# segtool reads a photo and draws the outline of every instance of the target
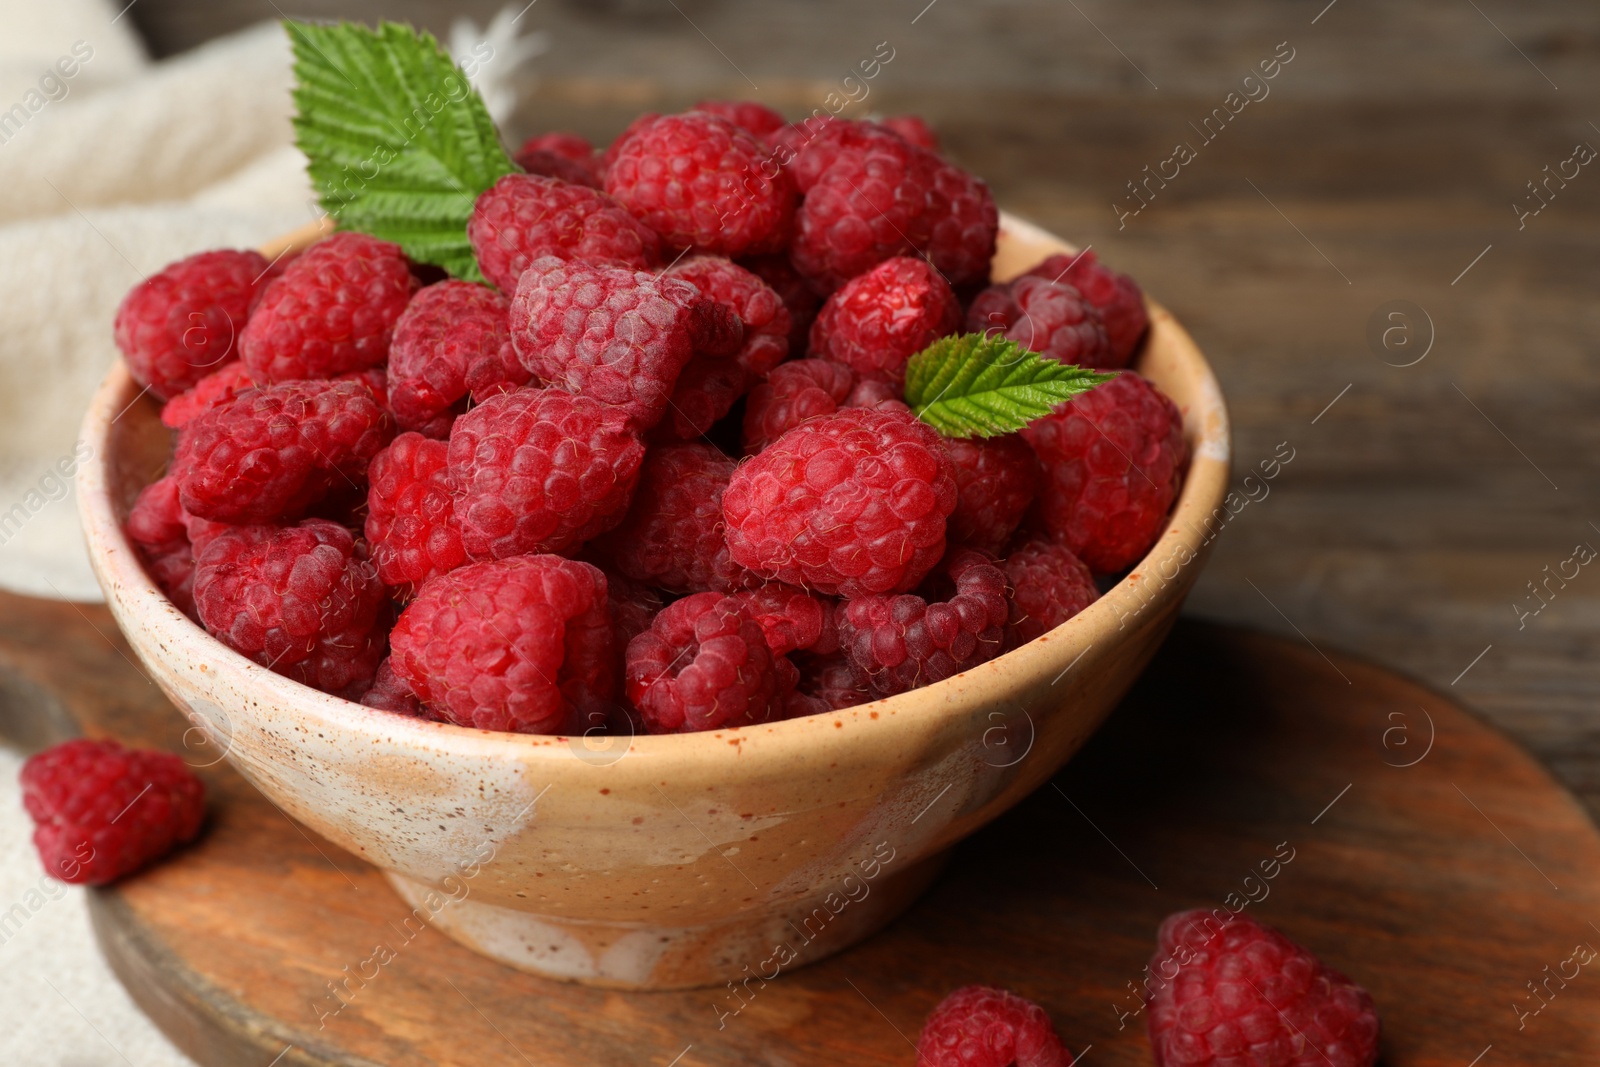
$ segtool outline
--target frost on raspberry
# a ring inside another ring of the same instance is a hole
[[[1137,562],[1157,540],[1180,487],[1188,456],[1181,416],[1173,402],[1133,371],[1122,371],[1111,380],[1071,399],[1053,414],[1030,424],[1022,433],[1042,462],[1046,481],[1039,499],[1039,514],[1055,539],[1070,549],[1097,574],[1115,574]]]
[[[1047,539],[1035,537],[1014,548],[1000,565],[1005,573],[1010,593],[1010,610],[1006,628],[1008,651],[1046,633],[1070,619],[1096,600],[1100,594],[1089,568],[1067,548]]]
[[[934,430],[904,412],[860,408],[840,411],[801,423],[735,470],[723,500],[728,543],[733,560],[764,578],[847,598],[911,590],[944,554],[947,518],[955,506],[956,488],[949,456]]]
[[[372,458],[393,437],[393,420],[366,385],[355,381],[297,381],[249,390],[195,418],[180,432],[174,460],[183,509],[196,517],[230,523],[264,523],[296,518],[337,488],[356,490]]]
[[[194,591],[199,616],[206,629],[234,650],[281,674],[328,693],[355,698],[371,684],[384,649],[387,596],[375,569],[349,529],[328,520],[312,518],[291,527],[239,526],[215,536],[197,558]]]
[[[633,493],[644,456],[644,446],[621,410],[559,389],[522,388],[487,400],[457,419],[448,444],[448,480],[455,499],[454,511],[466,552],[475,560],[499,559],[531,553],[565,551],[611,528],[623,517]]]
[[[173,263],[135,286],[124,298],[115,316],[115,339],[133,378],[159,399],[166,400],[194,386],[199,380],[238,358],[238,344],[269,263],[254,251],[221,250],[201,253]]]
[[[688,247],[729,256],[776,251],[786,243],[795,211],[795,191],[788,177],[755,136],[726,119],[702,110],[678,115],[654,117],[636,125],[610,150],[605,177],[605,190],[673,247]]]
[[[811,418],[831,414],[844,405],[855,383],[854,373],[843,365],[815,359],[801,359],[783,363],[772,371],[764,382],[752,389],[747,402],[743,424],[743,447],[746,454],[758,453],[789,430]]]
[[[254,380],[263,384],[304,379],[327,378],[380,365],[386,360],[395,324],[419,285],[398,245],[355,232],[339,232],[319,242],[299,256],[266,289],[240,336],[241,355]]]
[[[660,254],[659,238],[604,192],[552,178],[528,174],[506,175],[478,197],[466,231],[483,275],[506,295],[515,293],[521,273],[536,260],[548,256],[643,270],[656,265]]]
[[[469,394],[477,403],[506,390],[527,384],[531,375],[517,357],[510,335],[510,299],[488,287],[457,280],[448,280],[425,288],[415,297],[397,323],[389,356],[387,384],[389,405],[400,427],[440,439],[447,437],[454,417],[464,410]]]
[[[1152,1053],[1158,1067],[1227,1067],[1241,1063],[1279,1063],[1292,1066],[1371,1067],[1377,1062],[1381,1026],[1370,993],[1277,930],[1246,916],[1195,910],[1172,914],[1161,925],[1148,973],[1161,977],[1149,997],[1147,1023]]]
[[[616,693],[617,657],[607,605],[607,582],[601,570],[589,564],[544,553],[470,564],[427,582],[399,617],[390,637],[392,667],[430,714],[457,725],[509,732],[551,734],[583,730],[590,715],[606,713]]]
[[[400,435],[371,461],[364,532],[381,582],[409,598],[426,579],[449,572],[467,561],[448,480],[448,444],[408,432]]]
[[[967,313],[967,330],[1007,338],[1057,361],[1080,366],[1115,369],[1126,364],[1114,358],[1100,311],[1070,284],[1025,274],[1014,281],[989,287],[975,298]]]
[[[860,676],[880,695],[891,695],[936,682],[993,658],[1002,652],[1008,609],[1005,575],[985,553],[958,548],[919,594],[863,596],[847,601],[839,616],[840,642]]]
[[[906,361],[938,338],[958,331],[962,320],[961,308],[947,281],[927,262],[913,257],[894,257],[849,281],[828,298],[812,327],[808,355],[850,366],[859,379],[882,381],[898,387],[904,382]]]
[[[1129,364],[1147,330],[1149,321],[1141,289],[1133,279],[1101,264],[1093,251],[1087,249],[1074,255],[1060,254],[1051,256],[1027,272],[1031,275],[1071,285],[1090,303],[1099,310],[1104,322],[1110,348],[1109,367],[1123,367]]]
[[[945,443],[953,464],[959,497],[949,523],[949,541],[997,555],[1020,524],[1039,492],[1042,479],[1040,463],[1026,441],[1014,433],[991,438],[946,439]]]
[[[35,825],[33,841],[46,872],[55,879],[74,884],[104,885],[141,869],[197,836],[205,816],[205,790],[201,781],[178,756],[168,752],[125,748],[115,741],[76,738],[28,757],[19,776],[23,805]]]
[[[951,992],[931,1013],[917,1042],[918,1067],[1068,1067],[1074,1060],[1062,1044],[1043,1008],[1005,989],[969,985]]]
[[[798,672],[786,658],[772,655],[762,630],[735,599],[713,592],[690,595],[669,605],[656,616],[648,630],[629,642],[625,664],[627,695],[652,733],[685,732],[751,725],[768,721],[782,713],[787,694],[793,689]]]
[[[511,313],[512,338],[524,366],[542,381],[624,411],[635,430],[646,431],[662,419],[683,368],[728,314],[686,281],[626,269],[596,266],[548,257],[531,263],[518,286]]]
[[[749,584],[752,577],[730,558],[724,534],[722,499],[736,463],[713,447],[698,442],[652,447],[644,460],[632,504],[618,526],[591,546],[595,559],[629,578],[674,593],[728,591]]]

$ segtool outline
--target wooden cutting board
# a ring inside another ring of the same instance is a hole
[[[213,800],[205,838],[166,864],[91,897],[94,925],[111,965],[144,1010],[201,1064],[566,1065],[698,1066],[911,1065],[922,1018],[951,987],[973,982],[1008,986],[1046,1006],[1070,1048],[1089,1064],[1150,1064],[1135,993],[1161,917],[1179,908],[1231,906],[1280,926],[1372,991],[1384,1019],[1384,1065],[1595,1064],[1600,1055],[1600,966],[1575,964],[1574,950],[1600,941],[1600,836],[1576,803],[1523,750],[1442,696],[1376,667],[1267,636],[1183,622],[1132,695],[1088,747],[1047,786],[958,849],[942,879],[902,920],[850,952],[734,994],[729,988],[633,995],[541,980],[480,959],[431,929],[406,933],[406,908],[374,870],[296,825],[226,768],[136,668],[103,608],[0,597],[0,734],[27,749],[82,731],[182,751],[206,778]],[[345,1004],[328,992],[352,973]]]

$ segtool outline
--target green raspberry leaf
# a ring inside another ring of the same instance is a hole
[[[907,365],[904,396],[916,416],[950,438],[992,437],[1021,430],[1031,422],[1051,413],[1058,405],[1110,379],[1115,376],[1048,359],[1010,340],[973,333],[940,338],[910,359]]]
[[[358,230],[399,244],[412,259],[441,266],[459,278],[483,281],[465,231],[476,198],[500,177],[517,169],[505,150],[483,101],[432,34],[386,21],[375,30],[355,24],[317,25],[285,19],[295,58],[296,141],[309,160],[308,171],[322,206],[342,229]]]

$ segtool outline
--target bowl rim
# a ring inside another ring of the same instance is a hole
[[[1058,680],[1094,646],[1091,635],[1131,616],[1160,619],[1184,597],[1193,578],[1180,582],[1178,571],[1157,583],[1147,580],[1157,561],[1178,560],[1179,571],[1204,558],[1215,533],[1207,534],[1205,522],[1221,507],[1229,484],[1230,428],[1222,392],[1204,355],[1169,311],[1146,296],[1151,332],[1192,382],[1193,398],[1182,412],[1191,465],[1159,539],[1131,570],[1081,613],[1036,640],[954,676],[911,691],[845,709],[769,723],[682,734],[639,734],[626,739],[625,753],[634,758],[596,766],[683,759],[695,752],[728,751],[729,737],[775,734],[774,740],[827,737],[863,730],[893,730],[893,723],[938,716],[948,721],[964,720],[983,708],[969,691],[1002,678],[1012,690],[1019,680],[1050,673]],[[99,387],[84,418],[80,437],[94,449],[76,476],[79,509],[93,569],[111,608],[148,629],[151,642],[166,650],[185,648],[197,653],[214,685],[226,679],[239,692],[256,691],[270,704],[328,728],[348,731],[371,742],[416,743],[421,749],[454,751],[461,756],[570,761],[584,736],[509,733],[459,726],[376,709],[322,692],[271,671],[225,645],[179,611],[149,577],[125,534],[108,479],[112,424],[143,397],[119,357]],[[1069,254],[1078,251],[1066,241],[1027,221],[1001,212],[1001,235]],[[261,246],[269,260],[311,244],[332,230],[325,222],[306,225]],[[1153,346],[1148,341],[1133,367],[1141,368]],[[851,745],[871,744],[869,738],[851,737]],[[1022,271],[996,271],[1002,279]],[[900,714],[918,704],[917,715]],[[1156,588],[1147,595],[1139,583]]]

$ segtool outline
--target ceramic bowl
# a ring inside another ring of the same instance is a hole
[[[1171,626],[1207,555],[1208,522],[1221,504],[1228,481],[1229,430],[1221,393],[1201,353],[1168,311],[1151,304],[1151,333],[1137,367],[1181,407],[1194,460],[1166,530],[1145,560],[1089,609],[1026,646],[940,683],[847,710],[761,726],[673,736],[563,738],[484,732],[377,711],[306,688],[233,652],[182,615],[147,577],[120,526],[139,489],[159,474],[171,443],[153,400],[142,397],[120,363],[111,371],[87,415],[83,437],[94,449],[77,482],[93,567],[121,629],[156,684],[222,749],[233,766],[283,810],[330,841],[379,867],[422,922],[489,957],[546,976],[623,988],[658,989],[703,985],[799,965],[844,949],[893,919],[929,883],[949,849],[1046,781],[1082,745],[1136,679]],[[994,267],[1003,280],[1068,245],[1019,219],[1005,217]],[[316,239],[314,231],[291,235],[266,251]]]

